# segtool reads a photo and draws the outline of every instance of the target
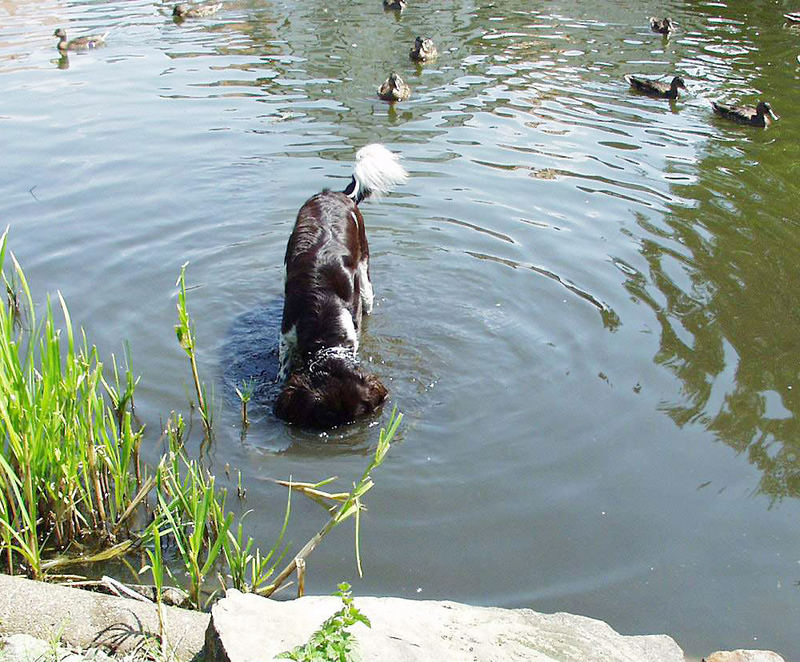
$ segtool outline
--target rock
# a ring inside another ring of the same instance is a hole
[[[4,662],[113,662],[113,659],[100,650],[92,649],[79,653],[74,652],[64,647],[57,641],[49,642],[38,639],[27,634],[15,634],[0,638],[0,659]]]
[[[158,649],[158,618],[155,605],[127,598],[122,598],[0,574],[0,635],[23,633],[48,641],[57,640],[78,650],[100,648],[116,654],[124,654],[144,648]],[[202,649],[203,637],[209,618],[208,614],[164,606],[167,647],[177,660],[190,660]]]
[[[777,654],[771,651],[738,649],[731,651],[717,651],[708,656],[703,658],[704,662],[785,662],[784,658]]]
[[[603,621],[562,613],[547,615],[527,609],[505,609],[470,606],[452,602],[418,601],[396,598],[355,597],[355,605],[371,620],[372,628],[357,624],[350,629],[357,639],[363,659],[404,662],[439,660],[462,660],[466,662],[485,662],[501,660],[536,662],[684,662],[684,655],[674,640],[665,635],[622,636]],[[324,621],[342,606],[338,598],[309,596],[283,603],[229,589],[225,598],[214,604],[206,638],[206,661],[211,662],[263,662],[308,640]]]
[[[10,662],[43,659],[47,656],[51,649],[50,645],[46,642],[35,638],[27,634],[14,634],[0,639],[0,659]]]

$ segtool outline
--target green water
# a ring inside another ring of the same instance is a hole
[[[40,298],[59,289],[88,335],[109,356],[129,340],[140,384],[135,405],[155,457],[159,429],[171,409],[187,411],[188,368],[174,338],[175,278],[186,260],[204,376],[214,394],[217,430],[210,458],[223,481],[225,464],[244,473],[254,533],[270,539],[282,516],[283,492],[267,478],[351,478],[362,471],[378,430],[370,420],[324,436],[288,429],[270,415],[267,396],[251,407],[252,425],[242,440],[234,386],[246,376],[268,381],[280,304],[283,252],[297,210],[306,198],[323,187],[344,188],[356,148],[378,140],[401,154],[413,177],[389,198],[362,206],[370,238],[377,303],[361,348],[406,416],[401,438],[377,476],[362,530],[365,578],[357,579],[349,531],[339,530],[311,557],[307,589],[325,594],[347,579],[357,594],[384,594],[579,613],[601,618],[624,633],[667,632],[697,658],[719,648],[773,648],[789,659],[800,658],[800,436],[800,306],[799,28],[785,24],[781,12],[798,8],[782,2],[617,2],[412,0],[403,15],[384,14],[379,0],[303,3],[292,0],[230,1],[212,18],[175,25],[168,6],[132,0],[76,2],[0,2],[0,223],[10,226],[10,243]],[[712,116],[710,100],[751,102],[768,99],[782,119],[767,131],[727,123]],[[636,94],[622,80],[625,73],[686,78],[689,90],[674,104]],[[58,26],[71,36],[112,30],[105,49],[59,58],[52,33]],[[391,107],[375,98],[375,89],[395,69],[413,87],[410,101]],[[298,548],[325,518],[317,505],[297,501],[292,536]],[[418,69],[407,57],[416,34],[433,37],[439,59]],[[680,25],[669,41],[649,31],[647,17],[657,11]]]

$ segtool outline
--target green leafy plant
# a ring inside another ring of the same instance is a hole
[[[288,659],[303,662],[353,662],[359,658],[356,648],[356,640],[354,635],[346,629],[359,622],[371,628],[370,620],[354,605],[349,583],[340,583],[336,594],[342,599],[343,607],[325,621],[319,629],[313,633],[308,642],[278,655],[277,658]]]

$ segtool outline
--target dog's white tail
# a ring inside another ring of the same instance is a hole
[[[408,174],[399,162],[399,157],[380,144],[374,143],[361,148],[356,154],[354,171],[352,181],[344,192],[353,199],[357,204],[371,195],[378,196],[388,193],[393,187],[406,181]]]

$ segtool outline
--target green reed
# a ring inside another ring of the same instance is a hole
[[[212,432],[213,414],[210,403],[206,396],[205,386],[200,380],[196,357],[196,341],[194,324],[187,311],[186,298],[185,271],[188,263],[184,263],[181,268],[180,274],[175,286],[179,287],[177,304],[178,314],[178,323],[175,327],[176,336],[180,345],[184,350],[189,360],[200,412],[207,440],[211,437]]]
[[[363,575],[360,554],[360,515],[365,508],[362,498],[374,485],[371,472],[382,464],[389,450],[393,439],[402,420],[402,415],[394,406],[387,426],[380,429],[379,440],[373,458],[358,481],[353,483],[353,488],[349,492],[332,494],[318,489],[330,483],[335,479],[331,478],[315,484],[279,481],[278,482],[304,494],[313,500],[324,503],[339,504],[327,507],[330,517],[322,527],[299,551],[295,556],[278,574],[272,583],[256,590],[259,594],[269,597],[295,572],[298,576],[298,597],[303,595],[306,563],[309,556],[326,535],[335,527],[352,517],[355,521],[355,554],[359,576]]]
[[[82,332],[77,341],[67,307],[59,294],[58,299],[64,329],[58,329],[49,299],[42,322],[37,322],[31,294],[24,273],[12,254],[11,277],[5,270],[7,232],[0,241],[0,269],[7,292],[14,293],[0,309],[0,509],[0,526],[6,569],[10,574],[20,570],[38,579],[44,575],[43,554],[63,551],[77,539],[92,537],[114,544],[113,530],[119,530],[125,514],[138,489],[133,467],[138,466],[141,432],[132,429],[130,412],[112,408],[103,397],[103,365],[94,346],[90,346]]]

